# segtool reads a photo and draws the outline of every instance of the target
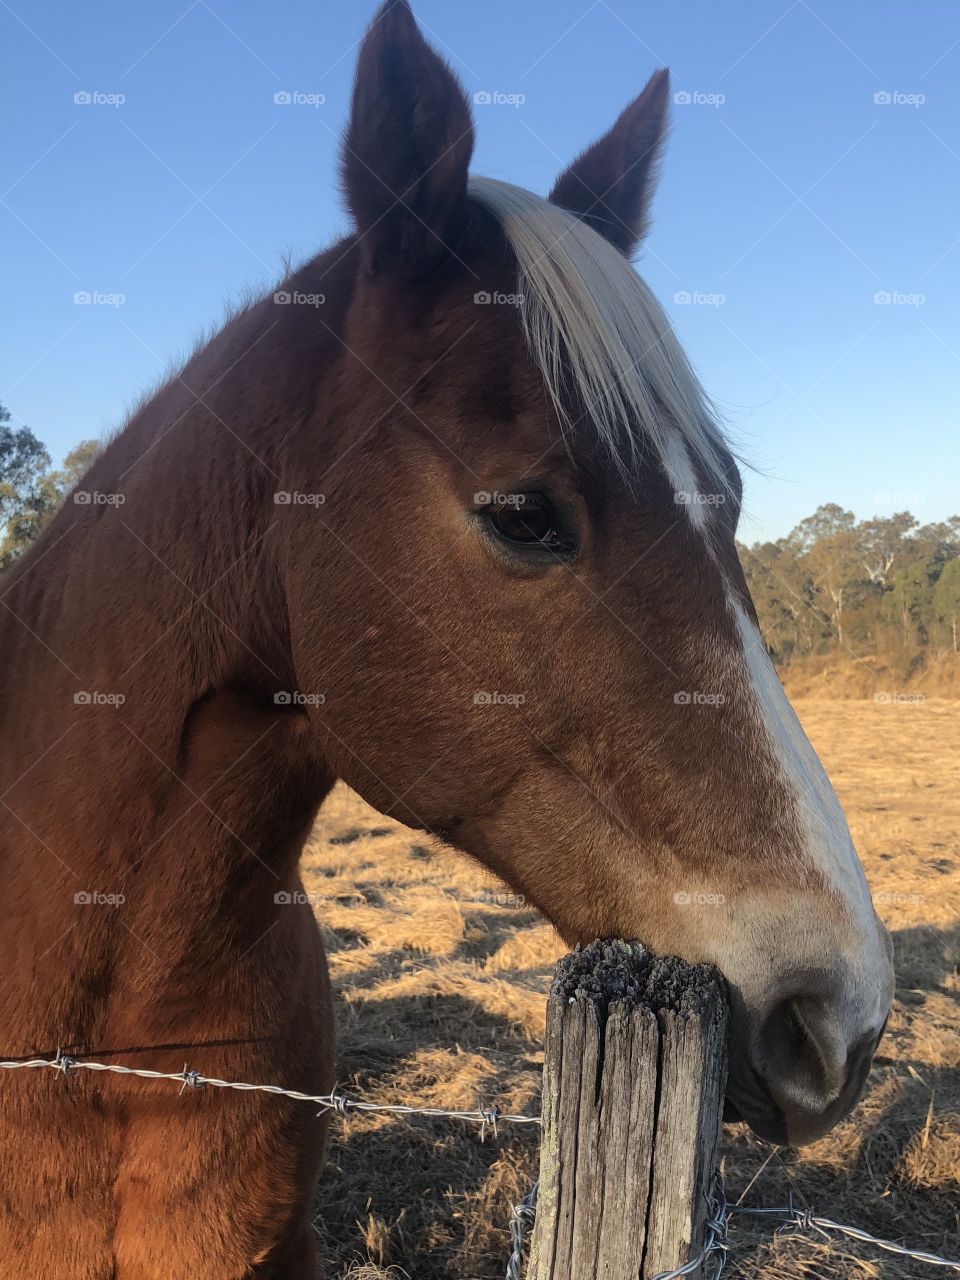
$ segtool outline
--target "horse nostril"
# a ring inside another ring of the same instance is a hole
[[[748,1012],[740,1026],[745,1035],[732,1037],[727,1118],[744,1120],[762,1137],[778,1144],[800,1145],[820,1138],[852,1110],[863,1090],[879,1039],[877,1027],[851,1038],[844,1015],[853,1013],[842,992],[821,977],[816,987],[817,995],[807,994],[814,983],[806,984],[806,990],[784,997],[751,1027]]]
[[[776,1101],[786,1115],[794,1113],[824,1114],[843,1092],[850,1077],[851,1058],[843,1028],[828,1002],[816,997],[797,995],[782,1001],[767,1018],[761,1033],[762,1074]]]

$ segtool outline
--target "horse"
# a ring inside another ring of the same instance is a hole
[[[469,103],[456,77],[421,35],[406,0],[387,0],[360,47],[340,173],[353,229],[262,298],[245,305],[130,417],[35,544],[3,577],[0,844],[3,862],[1,1054],[123,1063],[322,1093],[334,1086],[334,1016],[320,935],[298,872],[298,856],[324,798],[341,779],[379,810],[449,842],[534,902],[569,944],[618,936],[721,969],[732,995],[729,1113],[775,1141],[804,1142],[823,1134],[856,1104],[892,1001],[891,955],[835,793],[786,698],[767,653],[735,550],[741,475],[720,421],[631,255],[644,236],[671,94],[660,70],[608,131],[560,174],[548,198],[469,172],[474,135]],[[0,1263],[9,1280],[306,1280],[319,1272],[311,1215],[327,1122],[289,1099],[209,1088],[177,1092],[134,1076],[6,1070],[2,1088]]]

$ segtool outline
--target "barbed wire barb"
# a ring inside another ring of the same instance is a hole
[[[658,1273],[652,1280],[680,1280],[684,1277],[698,1273],[701,1267],[716,1254],[716,1267],[712,1280],[719,1280],[726,1264],[728,1247],[728,1228],[731,1211],[726,1199],[723,1177],[719,1170],[715,1173],[710,1199],[708,1203],[704,1243],[698,1254],[676,1269]]]
[[[525,1236],[535,1220],[536,1206],[540,1182],[536,1181],[523,1199],[513,1207],[510,1223],[512,1250],[507,1264],[505,1280],[523,1280],[523,1249]]]

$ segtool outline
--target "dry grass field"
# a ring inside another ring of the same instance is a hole
[[[797,1204],[952,1258],[960,1253],[960,702],[805,702],[797,708],[840,793],[879,908],[896,941],[898,985],[895,1009],[862,1105],[835,1133],[798,1153],[772,1147],[734,1125],[725,1130],[724,1163],[729,1198],[753,1205],[782,1205],[791,1191]],[[458,1108],[496,1100],[506,1111],[537,1112],[545,995],[560,947],[550,927],[471,864],[373,812],[347,790],[339,790],[325,808],[304,856],[304,878],[325,934],[337,996],[340,1084],[366,1099]],[[330,1276],[343,1280],[501,1280],[508,1251],[510,1206],[527,1191],[536,1169],[536,1132],[510,1129],[496,1137],[455,1121],[354,1117],[336,1120],[318,1216],[321,1251]],[[738,1217],[726,1276],[755,1280],[903,1280],[943,1274],[837,1237],[832,1243],[791,1233],[772,1239],[769,1228]]]

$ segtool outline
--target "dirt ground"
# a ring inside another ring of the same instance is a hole
[[[797,1205],[926,1250],[960,1259],[960,705],[949,701],[810,701],[797,708],[841,796],[879,908],[895,939],[898,983],[895,1008],[863,1101],[853,1116],[825,1139],[798,1152],[775,1148],[735,1125],[726,1128],[723,1155],[728,1197],[752,1206],[784,1204],[791,1192]],[[550,926],[476,867],[369,809],[343,788],[326,805],[304,856],[304,879],[325,933],[338,999],[339,1073],[342,1086],[367,1100],[464,1109],[495,1101],[508,1112],[537,1113],[545,996],[560,945]],[[536,1130],[506,1130],[495,1137],[453,1120],[338,1117],[316,1219],[322,1257],[337,1280],[502,1280],[509,1251],[509,1208],[527,1191],[536,1171]],[[945,1274],[837,1236],[831,1241],[789,1233],[773,1238],[770,1223],[737,1217],[726,1276],[762,1280],[902,1280]]]

